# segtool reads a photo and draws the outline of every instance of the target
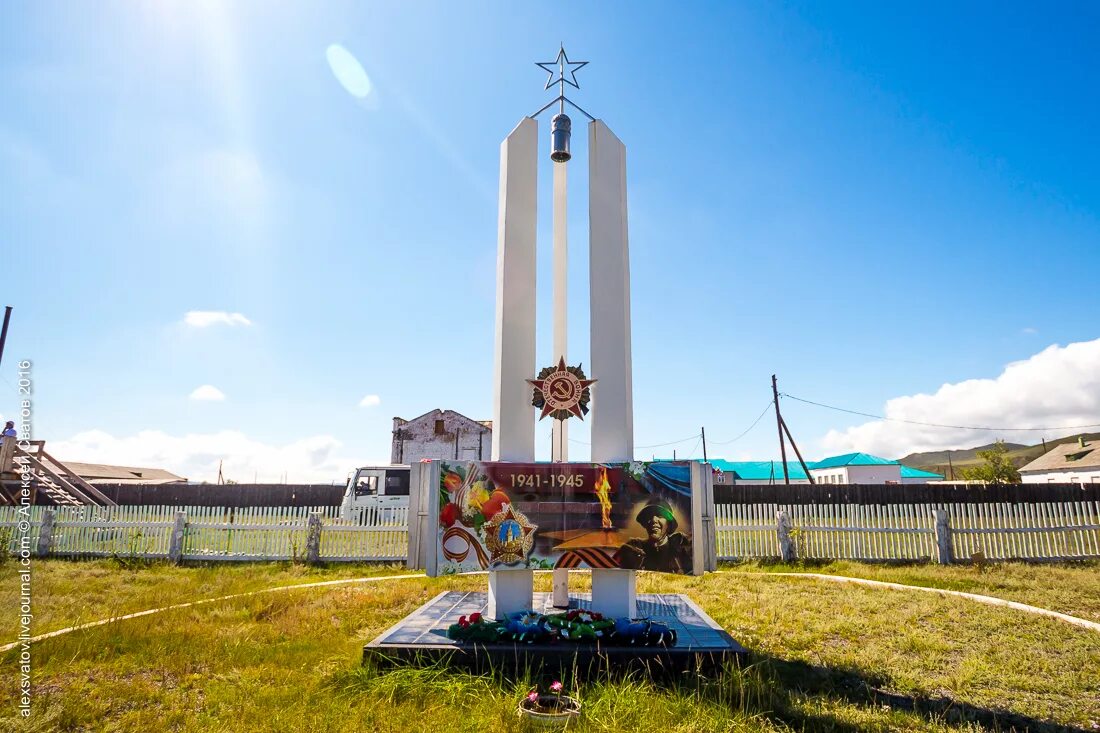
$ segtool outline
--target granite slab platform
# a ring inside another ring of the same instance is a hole
[[[681,674],[713,671],[730,662],[744,663],[748,652],[684,594],[638,594],[637,599],[638,616],[666,624],[677,632],[676,645],[665,647],[626,646],[561,642],[537,644],[523,643],[478,644],[451,640],[446,635],[447,628],[462,616],[486,611],[488,598],[485,592],[444,591],[364,646],[364,662],[372,660],[383,665],[400,664],[441,664],[480,672],[496,670],[508,673],[527,668],[536,673],[573,670],[585,674],[625,671],[641,668],[653,674]],[[533,595],[534,609],[547,614],[561,612],[552,606],[552,593],[540,592]],[[590,594],[570,594],[570,608],[590,608]]]

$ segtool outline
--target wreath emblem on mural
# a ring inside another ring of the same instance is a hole
[[[508,505],[483,525],[485,544],[489,551],[489,564],[513,564],[523,562],[533,547],[534,535],[537,526],[530,523],[526,516]]]
[[[580,365],[573,367],[567,367],[562,356],[557,366],[547,367],[541,370],[536,379],[526,381],[533,386],[532,406],[541,409],[540,419],[550,416],[558,420],[564,420],[574,416],[582,419],[589,410],[588,406],[591,399],[590,386],[598,380],[587,379]]]

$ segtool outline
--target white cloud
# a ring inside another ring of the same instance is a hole
[[[1033,327],[1025,327],[1021,329],[1021,333],[1027,335],[1034,335],[1038,333],[1037,329]]]
[[[196,401],[225,401],[225,395],[220,389],[208,384],[199,387],[190,393],[189,399]]]
[[[239,312],[215,311],[188,311],[184,317],[184,324],[196,328],[205,328],[214,325],[222,324],[230,326],[251,326],[252,322],[245,316]]]
[[[374,394],[368,394],[359,402],[359,406],[366,408],[378,406],[381,401],[379,396]]]
[[[861,451],[888,457],[901,457],[912,452],[971,447],[1001,439],[1011,442],[1035,443],[1041,438],[1059,437],[1077,432],[1072,426],[1100,424],[1100,339],[1061,346],[1053,345],[1025,360],[1008,364],[1000,375],[993,379],[974,379],[942,386],[935,393],[899,397],[887,401],[883,415],[889,418],[953,425],[1004,428],[1066,426],[1061,430],[1038,431],[974,430],[940,428],[877,420],[841,431],[831,430],[822,439],[823,448],[830,453]]]
[[[216,481],[220,461],[225,477],[242,483],[261,482],[282,482],[284,475],[287,482],[343,483],[350,469],[371,462],[337,455],[343,444],[332,435],[307,436],[283,445],[267,444],[235,431],[225,431],[203,434],[170,435],[160,431],[143,431],[131,436],[117,437],[100,430],[81,432],[67,440],[51,443],[51,453],[62,460],[94,462],[121,465],[163,468],[194,481]]]

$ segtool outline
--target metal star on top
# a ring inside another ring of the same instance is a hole
[[[562,45],[555,61],[538,63],[536,65],[548,72],[548,79],[544,89],[548,89],[554,84],[558,83],[569,84],[578,89],[579,85],[576,80],[575,73],[590,62],[585,61],[577,62],[570,62]],[[555,71],[558,76],[555,78]]]

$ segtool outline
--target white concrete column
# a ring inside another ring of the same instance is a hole
[[[606,616],[633,618],[637,617],[635,571],[614,569],[592,569],[592,609]]]
[[[568,259],[567,212],[567,163],[553,163],[553,329],[554,357],[568,358],[567,328],[568,318],[567,293]],[[551,460],[557,462],[569,461],[568,421],[553,420],[552,429],[552,445]],[[553,605],[558,608],[567,608],[569,604],[569,569],[556,567],[553,571],[552,593]]]
[[[625,157],[625,146],[601,120],[589,123],[590,313],[591,323],[590,376],[595,379],[591,417],[591,460],[602,463],[631,461],[633,457],[633,430],[629,263]],[[636,617],[635,571],[629,570],[594,570],[592,574],[593,609],[614,617]]]
[[[590,259],[591,377],[599,381],[593,386],[593,403],[591,417],[591,459],[596,462],[617,462],[633,460],[633,426],[629,266],[625,157],[625,146],[601,120],[589,123],[590,209]]]
[[[567,229],[567,163],[553,163],[553,337],[554,351],[552,361],[557,361],[559,356],[568,360],[567,347],[567,298],[568,252]],[[552,431],[552,461],[559,462],[568,461],[568,421],[553,420]]]
[[[555,608],[560,608],[564,609],[569,607],[569,594],[568,590],[569,574],[569,570],[565,568],[555,568],[552,573],[552,603]]]
[[[535,376],[536,241],[537,183],[537,121],[525,117],[501,144],[499,203],[494,392],[494,418],[491,454],[492,461],[534,461],[535,416],[531,401],[531,389],[526,380]]]
[[[502,620],[508,614],[522,611],[531,610],[533,594],[533,570],[510,570],[508,571],[491,571],[489,575],[487,616],[493,619]]]

